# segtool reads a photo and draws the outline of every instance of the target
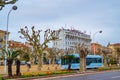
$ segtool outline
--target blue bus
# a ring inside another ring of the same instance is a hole
[[[86,58],[86,68],[96,68],[103,67],[103,57],[99,55],[87,55]],[[74,55],[75,58],[72,60],[71,69],[79,69],[80,65],[80,61],[79,54],[75,53],[73,54],[68,54],[70,55]],[[64,55],[59,62],[61,64],[61,68],[64,69],[68,69],[68,59],[66,58],[64,58]]]

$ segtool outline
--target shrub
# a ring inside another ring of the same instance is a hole
[[[102,71],[111,70],[111,68],[98,68],[98,71]]]
[[[96,70],[101,71],[112,70],[120,69],[120,67],[102,67],[104,68],[99,68]]]
[[[52,72],[51,71],[47,71],[46,74],[48,75],[52,75]]]
[[[113,59],[112,61],[112,58],[109,62],[109,64],[114,65],[112,64],[117,64],[117,61]]]

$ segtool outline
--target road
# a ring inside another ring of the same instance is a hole
[[[68,75],[64,76],[50,77],[45,78],[33,79],[34,80],[120,80],[120,70],[116,71],[110,71],[102,72],[88,73],[82,74]]]

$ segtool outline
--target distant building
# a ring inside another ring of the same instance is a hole
[[[91,43],[91,54],[100,54],[99,51],[99,49],[103,48],[102,47],[102,45],[98,43]]]
[[[24,49],[29,47],[23,43],[17,41],[11,40],[9,42],[8,48],[13,49]]]
[[[100,45],[102,44],[96,43],[91,43],[91,52],[92,54],[103,55],[103,54],[107,55],[111,55],[112,50],[111,49],[111,48]],[[105,52],[106,52],[106,53],[105,54]]]
[[[86,35],[88,34],[82,32],[78,30],[73,29],[75,30],[65,29],[61,28],[63,29],[60,29],[59,40],[57,40],[53,41],[53,47],[60,49],[67,50],[65,51],[72,50],[73,50],[73,47],[78,43],[83,43],[87,46],[86,47],[90,49],[90,45],[91,39],[90,35]]]
[[[5,47],[6,37],[6,31],[0,30],[0,48]]]
[[[5,48],[6,44],[6,31],[2,30],[0,30],[0,57],[1,55],[1,51],[2,53],[1,48]],[[9,37],[9,34],[8,35]]]
[[[30,47],[32,47],[29,42],[25,42],[25,46]]]
[[[118,48],[120,48],[120,43],[117,43],[113,44],[108,44],[108,48],[111,48],[112,50],[112,55],[114,58],[118,58],[116,57],[118,56],[116,50]]]

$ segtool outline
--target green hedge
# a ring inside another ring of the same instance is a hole
[[[64,74],[75,73],[72,71],[57,71],[51,72],[53,71],[49,71],[45,73],[34,73],[36,72],[32,73],[28,73],[22,74],[22,76],[23,78],[28,77],[35,77],[44,76],[53,75]]]
[[[114,61],[112,60],[108,63],[113,65],[118,63],[117,62],[115,59]]]
[[[120,67],[108,67],[106,68],[102,67],[104,68],[99,68],[96,70],[101,71],[112,70],[120,69]]]

